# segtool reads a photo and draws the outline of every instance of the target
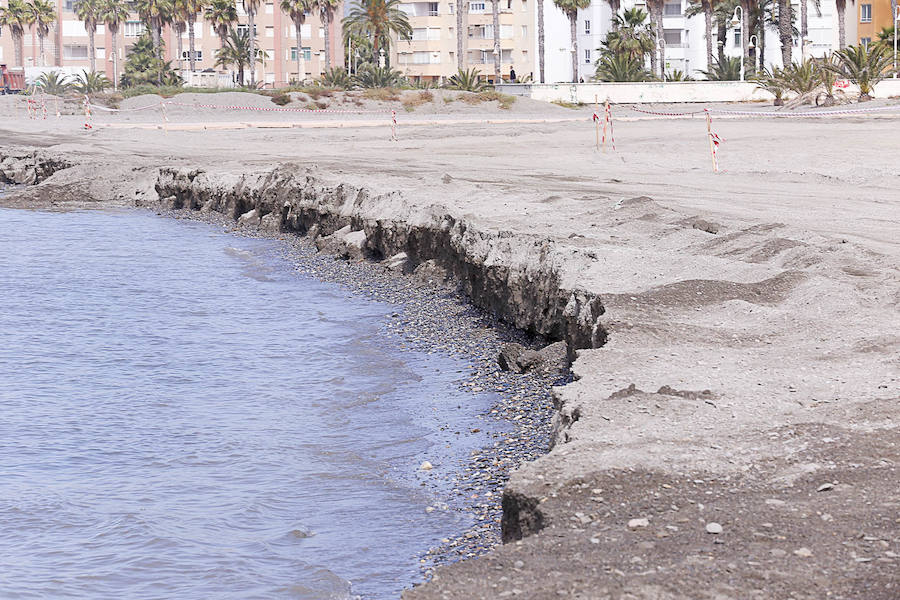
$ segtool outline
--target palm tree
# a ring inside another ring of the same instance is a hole
[[[204,17],[216,31],[220,41],[220,48],[224,47],[229,28],[238,23],[238,16],[236,7],[233,0],[212,0],[207,6]]]
[[[499,17],[499,0],[492,0],[491,4],[492,8],[493,49],[494,57],[494,83],[502,83],[501,64],[500,28]]]
[[[654,51],[654,37],[652,32],[645,23],[648,15],[641,8],[631,8],[615,16],[612,23],[612,28],[607,35],[604,44],[603,54],[624,55],[636,61],[643,67],[646,55]]]
[[[162,59],[162,28],[165,23],[169,22],[172,17],[174,6],[173,0],[137,0],[135,3],[138,14],[145,23],[150,31],[157,59]]]
[[[691,0],[690,4],[685,13],[685,17],[692,17],[702,13],[704,17],[705,36],[707,57],[707,64],[712,65],[715,58],[713,36],[713,25],[715,8],[723,0]]]
[[[21,0],[9,0],[8,7],[4,8],[0,6],[0,25],[6,25],[9,29],[13,40],[15,64],[20,67],[24,66],[24,34],[25,30],[30,24],[31,12],[25,2]]]
[[[651,53],[651,71],[653,75],[663,77],[665,69],[665,48],[663,32],[663,12],[664,0],[647,0],[647,6],[649,11],[650,25],[656,48],[656,52]]]
[[[409,40],[412,36],[412,29],[409,23],[406,13],[399,9],[402,0],[357,0],[356,4],[352,6],[347,16],[343,20],[343,26],[348,33],[369,37],[373,44],[373,56],[377,61],[384,40],[384,45],[389,47],[390,39],[390,33],[397,33],[401,39]]]
[[[800,32],[800,37],[801,41],[806,39],[808,35],[808,0],[800,0],[800,19],[801,23]],[[817,17],[821,17],[821,0],[813,0],[813,2]],[[805,57],[801,55],[801,60],[805,60]]]
[[[230,28],[226,37],[224,46],[216,52],[216,64],[225,67],[232,65],[237,68],[239,84],[243,87],[245,68],[256,62],[262,62],[261,53],[257,50],[249,31]],[[251,52],[256,52],[256,59],[251,63]]]
[[[792,65],[792,52],[793,38],[792,13],[790,0],[778,0],[778,28],[781,45],[782,62],[786,69]],[[801,3],[805,3],[805,0],[801,0]]]
[[[57,17],[56,5],[47,0],[32,0],[30,7],[32,15],[30,20],[36,31],[39,40],[40,56],[40,66],[45,66],[44,47],[44,41],[50,30],[50,26],[56,21]]]
[[[117,38],[120,25],[128,19],[129,15],[128,7],[125,0],[102,0],[99,12],[99,19],[103,21],[110,33],[114,72],[113,83],[114,90],[117,90],[118,82],[118,69]]]
[[[248,17],[249,33],[248,37],[249,45],[248,57],[256,55],[256,39],[255,16],[262,0],[242,0],[243,7]],[[256,89],[256,69],[255,62],[248,65],[250,68],[250,87]],[[241,80],[243,86],[243,73],[241,70]]]
[[[296,58],[298,78],[298,83],[302,83],[305,77],[305,68],[303,64],[302,39],[302,26],[305,22],[307,14],[313,9],[313,0],[281,0],[280,9],[289,16],[295,26],[296,40]]]
[[[867,48],[864,44],[857,46],[849,46],[834,53],[834,64],[826,64],[826,68],[845,78],[856,82],[860,89],[859,103],[873,99],[871,93],[875,85],[891,72],[890,66],[893,58],[884,45],[880,44],[872,44]]]
[[[206,0],[181,0],[183,8],[183,16],[186,18],[189,43],[189,60],[191,72],[195,71],[196,56],[195,47],[195,24],[198,13],[202,13],[207,4]]]
[[[578,57],[577,34],[577,22],[578,10],[587,8],[591,5],[591,0],[553,0],[555,5],[563,11],[569,19],[570,25],[570,34],[572,46],[572,72],[573,82],[578,82]]]
[[[539,63],[539,83],[545,83],[545,47],[544,14],[544,0],[536,0],[537,4],[538,49]],[[461,32],[461,20],[458,16],[458,32]],[[459,46],[460,56],[462,52],[462,45],[460,41]]]
[[[602,81],[627,82],[636,82],[647,81],[653,79],[653,75],[647,71],[642,60],[637,59],[627,54],[620,54],[606,53],[601,56],[597,63],[595,77]]]
[[[839,38],[839,49],[844,50],[846,47],[845,16],[847,4],[847,0],[835,0],[837,14]],[[849,1],[854,2],[854,0]]]
[[[184,70],[183,47],[183,35],[186,30],[187,26],[185,19],[186,6],[185,5],[185,0],[173,0],[172,7],[172,14],[169,20],[169,24],[176,36],[178,65],[180,70]]]
[[[326,70],[331,68],[331,51],[330,26],[334,18],[334,13],[341,0],[316,0],[316,4],[319,9],[321,21],[323,25],[324,35],[325,57],[325,64]]]
[[[80,0],[75,6],[75,14],[83,22],[89,38],[89,49],[90,69],[92,72],[96,71],[96,61],[95,38],[96,30],[99,20],[99,16],[101,3],[100,0]]]

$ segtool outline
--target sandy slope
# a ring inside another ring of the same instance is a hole
[[[573,368],[579,380],[557,393],[561,410],[555,451],[514,475],[508,493],[523,513],[509,517],[508,531],[527,530],[540,520],[544,530],[498,550],[492,559],[454,565],[410,598],[537,597],[632,598],[897,598],[900,594],[900,450],[897,423],[900,412],[900,208],[897,118],[886,114],[835,119],[713,119],[714,130],[723,138],[720,174],[711,171],[704,120],[619,120],[615,125],[616,152],[597,153],[590,111],[551,107],[540,113],[512,108],[504,118],[576,118],[580,121],[486,124],[499,113],[473,109],[440,125],[417,125],[426,115],[401,114],[398,142],[391,142],[388,122],[377,119],[364,128],[347,116],[293,115],[292,123],[317,121],[329,127],[188,131],[104,129],[83,132],[78,116],[38,122],[12,118],[3,122],[7,143],[45,147],[97,165],[85,192],[133,203],[134,189],[151,190],[154,166],[196,166],[229,178],[282,163],[379,191],[401,190],[408,202],[439,205],[484,227],[554,244],[564,258],[563,277],[602,296],[609,340],[605,347],[580,351]],[[226,112],[206,117],[197,112],[178,119],[243,123],[247,113]],[[49,197],[83,172],[55,175],[45,185]],[[723,535],[704,533],[709,520],[723,524]],[[648,518],[648,527],[628,528],[632,518]],[[613,115],[645,116],[616,108]],[[99,116],[97,122],[116,122],[117,116]]]

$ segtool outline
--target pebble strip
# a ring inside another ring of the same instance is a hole
[[[425,353],[444,353],[466,361],[469,372],[460,380],[460,389],[468,393],[494,393],[495,402],[486,416],[502,426],[502,433],[492,433],[493,444],[472,453],[469,464],[456,473],[452,482],[454,496],[434,509],[466,511],[474,520],[474,526],[457,536],[444,538],[440,546],[429,550],[419,561],[425,579],[440,565],[485,554],[501,543],[500,521],[502,491],[512,470],[547,453],[553,409],[550,393],[551,387],[571,382],[571,373],[561,372],[551,376],[535,373],[518,374],[500,370],[496,360],[503,343],[514,342],[535,349],[545,344],[505,324],[492,315],[473,306],[451,286],[387,270],[382,264],[371,261],[346,261],[318,252],[308,238],[289,234],[265,234],[254,228],[240,226],[221,214],[182,210],[158,212],[164,216],[216,223],[233,234],[277,239],[283,242],[284,258],[292,262],[299,272],[322,281],[339,284],[355,294],[402,307],[383,327],[383,332],[400,340],[398,347]]]

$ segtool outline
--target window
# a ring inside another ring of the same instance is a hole
[[[527,38],[527,29],[528,29],[526,25],[522,25],[524,26],[521,26],[521,37],[523,38]]]
[[[742,42],[742,33],[740,29],[735,29],[734,32],[733,43],[735,47],[740,47]]]
[[[302,47],[302,59],[305,61],[311,61],[311,48],[307,47]],[[297,60],[297,47],[291,47],[290,52],[290,60],[295,61]]]
[[[448,6],[448,13],[452,15],[453,13],[454,15],[454,5],[453,3],[449,3]]]
[[[106,56],[105,48],[101,47],[97,47],[96,49],[95,47],[95,58],[101,60],[105,60]]]
[[[181,54],[181,59],[185,61],[190,61],[190,50],[183,50]],[[194,57],[195,61],[202,61],[202,50],[194,50]]]
[[[868,48],[868,47],[871,43],[871,38],[869,37],[862,37],[864,38],[860,38],[860,44],[865,47]]]
[[[265,36],[270,38],[274,38],[274,27],[272,26],[266,26],[265,31]]]
[[[64,10],[67,12],[74,12],[74,8],[75,0],[65,0],[64,6]]]
[[[63,50],[63,58],[67,60],[87,60],[89,56],[88,47],[85,45],[64,45]]]
[[[439,16],[439,10],[438,3],[436,2],[429,2],[428,5],[428,15],[431,16]]]
[[[682,43],[682,30],[664,29],[664,42],[667,47],[681,47]]]
[[[243,34],[249,32],[249,25],[247,24],[238,24],[237,27],[237,31]],[[254,35],[256,35],[257,27],[255,23],[254,26]]]
[[[682,7],[681,2],[666,2],[664,5],[664,16],[682,16]]]
[[[584,52],[584,56],[585,64],[591,64],[591,50],[589,49],[585,49]]]
[[[139,37],[144,33],[145,29],[144,24],[140,21],[126,21],[124,24],[123,33],[124,37],[129,38],[135,38]]]
[[[485,11],[485,2],[470,2],[469,7],[469,12],[473,14],[483,14]]]
[[[872,21],[872,4],[860,4],[860,23],[868,23]]]
[[[586,34],[590,34],[591,32],[591,24],[590,20],[585,20],[584,23],[584,33]]]

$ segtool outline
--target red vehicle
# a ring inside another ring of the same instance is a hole
[[[6,64],[0,64],[0,94],[4,95],[9,94],[14,94],[22,92],[25,88],[24,69],[18,70],[9,69]]]

